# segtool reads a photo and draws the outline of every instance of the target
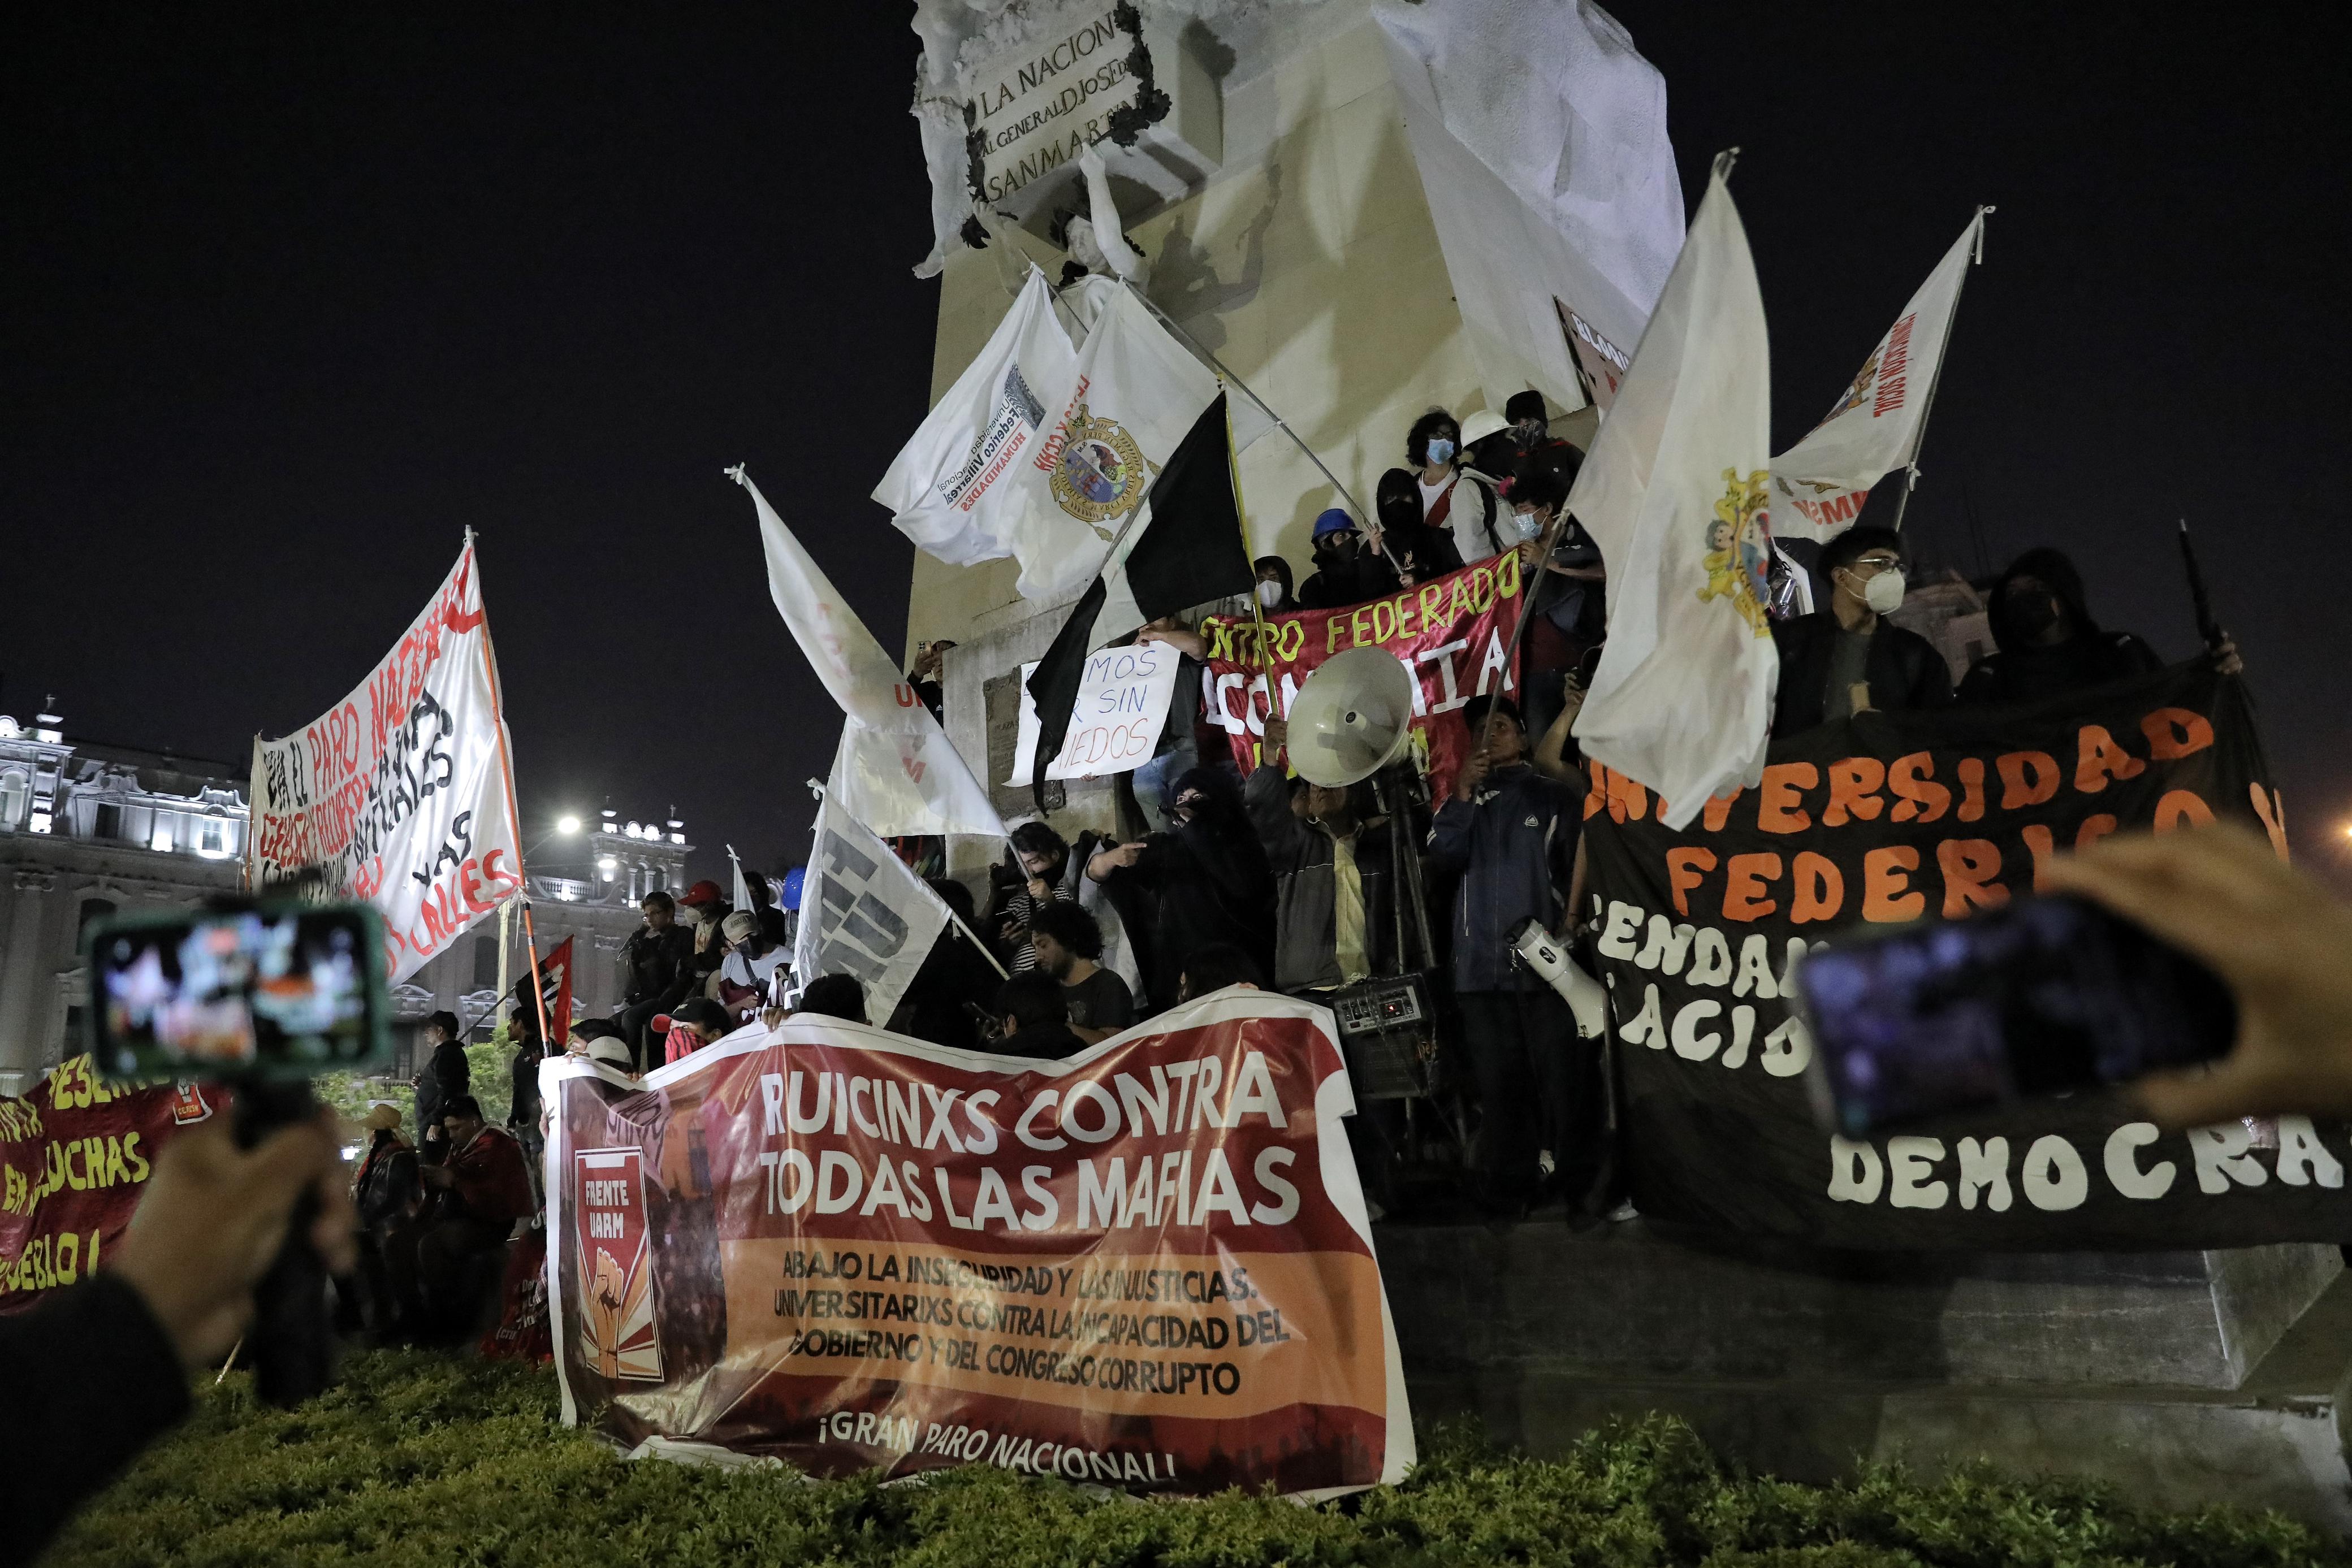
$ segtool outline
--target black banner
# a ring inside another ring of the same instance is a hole
[[[1864,1144],[1834,1138],[1813,1122],[1802,1083],[1812,1044],[1783,994],[1792,956],[1853,923],[1962,917],[2032,888],[2050,858],[2123,828],[2172,828],[2228,816],[2266,830],[2284,852],[2280,812],[2242,683],[2197,664],[2032,707],[1864,715],[1773,744],[1760,788],[1713,801],[1686,831],[1669,831],[1643,787],[1598,767],[1587,805],[1588,885],[1600,972],[1610,988],[1625,1120],[1622,1146],[1637,1207],[1659,1218],[1844,1248],[2130,1250],[2352,1239],[2343,1175],[2352,1149],[2344,1126],[2295,1118],[2163,1134],[2107,1092],[1954,1116]]]

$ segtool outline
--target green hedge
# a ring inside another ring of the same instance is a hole
[[[1234,1492],[1198,1503],[1140,1503],[978,1467],[887,1489],[866,1478],[812,1486],[781,1471],[623,1462],[590,1438],[557,1426],[551,1374],[415,1353],[354,1356],[341,1387],[298,1413],[258,1408],[241,1377],[204,1394],[192,1421],[85,1511],[46,1560],[51,1566],[387,1563],[425,1564],[894,1564],[998,1568],[1094,1564],[1195,1568],[1229,1564],[1704,1564],[1707,1568],[1997,1568],[2190,1563],[2225,1568],[2352,1562],[2343,1547],[2280,1517],[2215,1509],[2187,1514],[2144,1514],[2089,1484],[2015,1481],[1976,1471],[1927,1486],[1877,1469],[1845,1486],[1805,1486],[1730,1475],[1679,1422],[1659,1417],[1591,1433],[1562,1458],[1539,1462],[1489,1449],[1463,1427],[1429,1433],[1423,1464],[1406,1483],[1316,1509]]]

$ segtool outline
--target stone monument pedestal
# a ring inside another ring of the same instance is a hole
[[[2099,1477],[2142,1503],[2177,1508],[2215,1501],[2273,1508],[2333,1531],[2352,1531],[2352,1485],[2343,1411],[2352,1396],[2352,1288],[2335,1247],[2289,1246],[2154,1254],[1855,1254],[1778,1247],[1726,1250],[1719,1241],[1638,1221],[1577,1233],[1561,1224],[1387,1226],[1374,1232],[1417,1414],[1476,1413],[1496,1439],[1554,1452],[1606,1416],[1659,1411],[1683,1416],[1727,1460],[1791,1479],[1822,1481],[1850,1473],[1859,1460],[1901,1460],[1929,1475],[1979,1455],[2015,1473]]]

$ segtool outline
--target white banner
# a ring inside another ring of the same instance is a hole
[[[752,497],[761,529],[772,601],[822,682],[848,718],[831,783],[842,808],[880,834],[973,833],[1002,837],[1005,830],[987,794],[898,668],[740,467],[728,471]]]
[[[878,1028],[887,1022],[950,918],[948,908],[881,840],[828,797],[820,806],[803,885],[794,968],[802,987],[828,973],[855,976],[864,989],[866,1019]]]
[[[381,911],[388,934],[388,980],[400,983],[523,886],[508,740],[473,545],[470,540],[430,603],[362,685],[302,731],[278,741],[255,740],[249,866],[257,891],[314,865],[323,871],[326,895],[364,900]]]
[[[1019,296],[983,349],[927,416],[873,492],[873,498],[892,510],[894,524],[919,548],[950,564],[968,565],[1013,554],[1010,522],[1020,503],[1005,506],[1014,465],[1033,453],[1049,414],[1059,410],[1076,382],[1078,355],[1055,315],[1052,295],[1043,273],[1032,266]]]
[[[1719,172],[1715,175],[1616,399],[1568,500],[1611,564],[1607,642],[1588,697],[1573,727],[1586,754],[1664,795],[1663,820],[1677,830],[1695,819],[1712,795],[1760,782],[1779,666],[1768,619],[1769,351],[1759,291],[1740,220]]]
[[[1981,209],[1923,283],[1820,424],[1771,464],[1775,534],[1826,541],[1855,522],[1871,490],[1886,474],[1913,465],[1922,438],[1927,409],[1968,267],[1980,252],[1985,208]]]
[[[1065,743],[1045,774],[1046,779],[1095,779],[1129,771],[1152,758],[1165,725],[1181,657],[1165,643],[1154,642],[1101,649],[1088,657]],[[1021,703],[1016,755],[1006,788],[1029,788],[1041,727],[1027,686],[1038,665],[1034,660],[1021,667]]]

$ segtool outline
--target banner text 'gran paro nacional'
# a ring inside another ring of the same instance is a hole
[[[550,1296],[567,1414],[630,1446],[656,1437],[782,1458],[815,1475],[917,1471],[978,1461],[1151,1493],[1198,1494],[1234,1485],[1318,1494],[1399,1479],[1413,1458],[1410,1416],[1363,1203],[1339,1117],[1353,1106],[1328,1011],[1269,994],[1231,991],[1192,1003],[1061,1063],[956,1053],[835,1019],[795,1018],[770,1031],[754,1026],[632,1085],[576,1061],[547,1063]]]

